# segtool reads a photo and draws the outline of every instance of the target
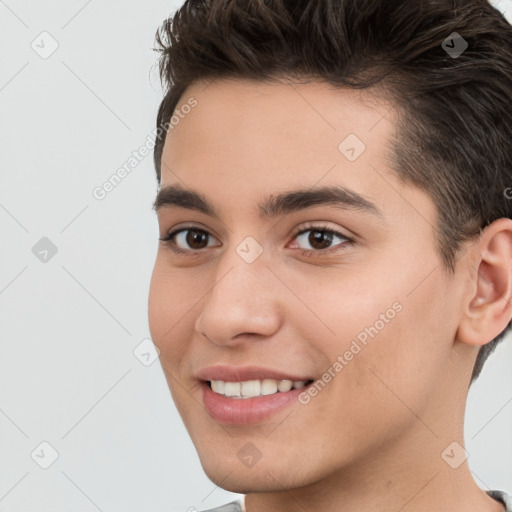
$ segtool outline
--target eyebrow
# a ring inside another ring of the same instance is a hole
[[[341,186],[327,186],[322,188],[312,189],[301,189],[282,193],[276,196],[271,196],[257,205],[258,213],[260,218],[271,218],[317,206],[333,206],[344,210],[351,209],[366,212],[383,219],[382,213],[375,204],[356,192]],[[220,220],[221,216],[219,211],[212,205],[204,195],[191,189],[187,189],[178,184],[163,187],[158,193],[152,208],[157,212],[164,207],[179,207],[200,212]]]

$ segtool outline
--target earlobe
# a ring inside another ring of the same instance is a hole
[[[482,346],[491,341],[506,328],[512,316],[512,219],[501,218],[497,220],[485,228],[480,238],[479,244],[475,246],[476,256],[474,260],[472,292],[464,306],[463,316],[459,325],[457,336],[459,340],[466,344]]]

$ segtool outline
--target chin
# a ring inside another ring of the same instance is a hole
[[[255,468],[241,470],[238,468],[224,468],[219,465],[212,464],[212,468],[203,467],[206,475],[215,485],[227,491],[240,494],[246,494],[252,492],[265,492],[280,491],[284,488],[290,488],[289,482],[278,480],[271,476],[275,473],[270,469],[270,473],[261,468],[258,470]]]
[[[295,464],[292,457],[278,458],[271,459],[263,457],[251,467],[247,467],[235,456],[227,455],[219,457],[218,452],[216,456],[200,457],[202,468],[209,479],[216,485],[230,492],[244,494],[251,492],[274,492],[296,488],[311,484],[318,480],[320,476],[310,469],[306,472]]]

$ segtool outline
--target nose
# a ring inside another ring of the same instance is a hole
[[[235,253],[224,265],[219,265],[212,287],[201,303],[202,307],[195,323],[196,331],[204,335],[214,344],[235,345],[251,340],[268,338],[280,329],[282,318],[279,297],[280,292],[279,281],[267,266],[263,256],[251,263],[247,263]]]

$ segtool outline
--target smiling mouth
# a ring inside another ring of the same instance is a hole
[[[267,379],[261,380],[252,380],[239,382],[235,382],[218,380],[211,380],[206,381],[207,384],[214,393],[230,398],[241,399],[254,398],[288,392],[289,390],[305,388],[314,382],[313,380],[298,381]]]

